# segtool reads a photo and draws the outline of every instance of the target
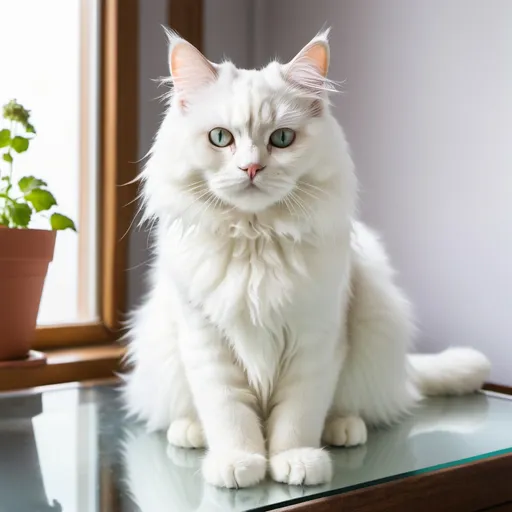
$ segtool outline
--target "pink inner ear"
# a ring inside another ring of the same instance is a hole
[[[327,75],[328,67],[328,53],[325,44],[321,43],[315,43],[309,48],[305,51],[303,57],[312,62],[317,69],[320,74],[324,77]]]
[[[217,76],[217,72],[211,63],[192,45],[184,41],[178,43],[171,49],[170,62],[171,73],[175,88],[182,96],[186,96],[203,86],[214,81]]]
[[[319,96],[324,92],[328,92],[330,89],[326,78],[329,62],[329,48],[327,42],[322,40],[318,41],[314,40],[304,48],[299,53],[289,64],[285,65],[285,74],[287,80],[312,96]]]
[[[180,43],[172,50],[170,62],[171,72],[174,79],[180,79],[183,72],[186,68],[186,56],[190,51],[187,43]]]

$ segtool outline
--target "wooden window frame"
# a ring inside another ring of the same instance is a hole
[[[139,0],[101,0],[100,11],[99,141],[99,179],[98,246],[98,307],[100,320],[94,323],[37,327],[34,349],[44,350],[75,346],[107,343],[118,339],[123,315],[126,311],[127,267],[129,237],[127,236],[134,213],[134,202],[137,186],[133,181],[136,175],[138,156],[138,84],[139,80],[138,61],[139,50],[138,43]]]
[[[203,50],[203,36],[204,32],[203,21],[203,0],[169,0],[168,7],[168,26],[175,30],[182,37],[192,44],[201,51]]]

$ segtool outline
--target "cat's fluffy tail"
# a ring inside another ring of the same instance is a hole
[[[411,369],[411,377],[421,393],[427,396],[442,395],[460,395],[470,393],[480,389],[488,377],[490,370],[490,362],[482,353],[470,348],[450,348],[438,354],[412,354],[408,356]]]

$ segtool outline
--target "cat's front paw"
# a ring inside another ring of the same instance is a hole
[[[204,448],[206,445],[203,430],[199,422],[188,418],[181,418],[172,422],[167,432],[167,438],[169,443],[174,446],[182,448]]]
[[[328,453],[322,449],[314,448],[298,448],[285,451],[272,456],[270,459],[270,473],[273,480],[292,485],[317,485],[325,483],[331,480],[332,476],[332,463]]]
[[[367,440],[367,431],[365,423],[360,417],[352,416],[346,417],[335,417],[327,420],[322,437],[324,443],[333,446],[345,446],[347,447],[365,444]]]
[[[263,455],[257,453],[253,453],[236,450],[219,452],[213,451],[208,453],[205,458],[203,464],[203,476],[207,482],[218,487],[235,488],[249,487],[257,484],[265,478],[267,464],[266,459]]]

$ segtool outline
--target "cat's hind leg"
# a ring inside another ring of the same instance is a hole
[[[162,301],[154,296],[136,312],[128,336],[130,342],[128,348],[128,358],[131,368],[130,372],[125,376],[125,384],[123,388],[124,400],[129,414],[144,422],[149,431],[166,430],[169,442],[176,446],[190,448],[200,448],[205,446],[203,431],[195,408],[179,350],[177,326],[168,312],[170,308],[162,309]]]
[[[359,416],[349,416],[343,417],[329,417],[326,422],[321,440],[327,445],[339,447],[343,446],[350,447],[365,444],[367,440],[367,430],[365,422]]]
[[[202,426],[197,418],[184,417],[173,420],[167,432],[167,438],[170,444],[177,447],[186,448],[202,448],[206,447],[206,443]]]
[[[401,291],[393,282],[393,273],[383,248],[375,235],[360,224],[356,224],[352,248],[352,267],[351,284],[352,292],[347,321],[348,352],[342,369],[331,412],[329,417],[357,416],[370,425],[393,423],[410,410],[420,398],[420,394],[408,374],[407,353],[414,331],[410,304]]]

